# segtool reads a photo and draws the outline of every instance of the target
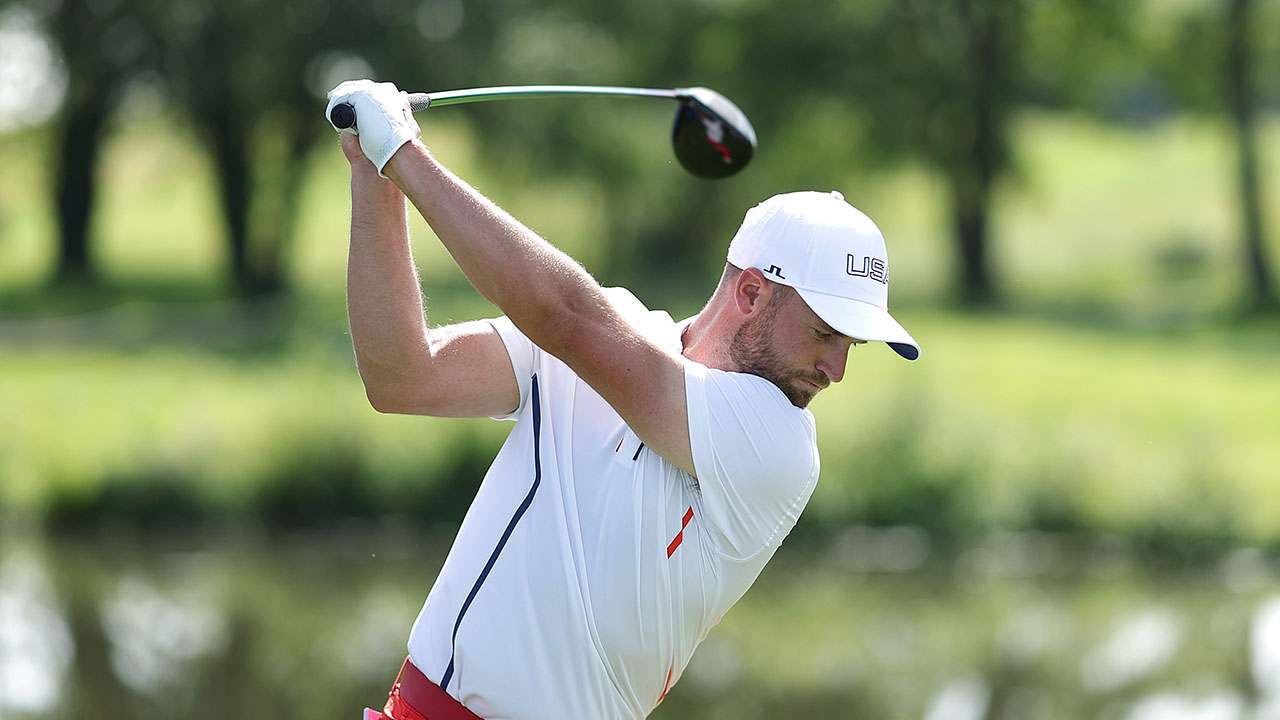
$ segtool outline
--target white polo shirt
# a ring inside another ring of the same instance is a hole
[[[794,407],[772,383],[754,375],[719,371],[688,360],[684,361],[690,437],[697,480],[646,448],[611,407],[562,362],[534,345],[504,317],[491,321],[505,343],[520,386],[520,407],[508,418],[516,423],[485,477],[411,633],[407,647],[415,666],[480,717],[495,720],[635,720],[649,715],[681,675],[697,645],[750,586],[796,522],[817,483],[819,465],[814,418],[809,411]],[[682,328],[664,312],[650,312],[626,290],[610,289],[610,300],[648,337],[679,355]]]

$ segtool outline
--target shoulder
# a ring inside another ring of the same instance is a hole
[[[816,487],[820,466],[813,415],[806,410],[795,408],[775,386],[758,376],[716,370],[690,362],[686,366],[692,455],[704,516],[720,541],[721,553],[736,558],[753,557],[764,548],[775,546],[796,522]]]
[[[676,331],[677,325],[668,312],[663,310],[651,310],[628,289],[620,287],[604,288],[604,295],[619,315],[642,335],[678,356],[680,352],[679,335]]]
[[[730,484],[741,495],[762,501],[769,499],[784,502],[800,493],[816,479],[819,466],[815,421],[810,411],[793,406],[772,383],[755,375],[721,371],[694,363],[686,363],[686,382],[691,445],[700,485]]]
[[[691,362],[686,364],[686,383],[690,417],[697,417],[712,431],[727,441],[749,441],[765,451],[764,455],[774,460],[767,464],[777,471],[789,467],[800,467],[807,474],[809,467],[817,462],[816,423],[809,410],[795,407],[773,383],[756,375],[718,370]]]

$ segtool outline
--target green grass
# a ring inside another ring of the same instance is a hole
[[[1001,312],[969,313],[949,308],[950,257],[940,185],[917,167],[831,180],[886,230],[894,264],[896,313],[925,346],[921,362],[905,363],[880,346],[855,351],[846,380],[816,402],[824,457],[823,480],[806,519],[815,527],[848,522],[915,523],[944,534],[1022,527],[1128,533],[1137,537],[1273,543],[1280,539],[1280,504],[1268,484],[1280,462],[1279,329],[1274,319],[1233,320],[1243,284],[1231,200],[1230,150],[1220,127],[1186,119],[1140,130],[1101,126],[1076,117],[1029,115],[1019,121],[1019,174],[1001,187],[993,242],[1007,305]],[[290,497],[310,497],[327,513],[340,512],[347,492],[360,512],[429,507],[442,493],[461,503],[507,427],[498,423],[386,417],[369,410],[351,360],[342,302],[347,210],[346,163],[328,142],[311,158],[304,213],[289,270],[297,292],[249,313],[224,301],[223,257],[208,165],[184,133],[155,118],[112,138],[105,156],[103,210],[95,220],[106,291],[39,290],[51,266],[52,223],[44,194],[50,154],[44,134],[31,132],[0,142],[0,162],[20,181],[5,184],[0,207],[0,508],[39,517],[66,507],[142,512],[150,489],[163,488],[195,514],[253,514],[288,520]],[[461,121],[431,128],[436,152],[592,268],[606,252],[600,195],[584,180],[560,180],[515,189],[499,169],[481,167],[470,150],[477,141]],[[415,250],[436,323],[495,314],[470,289],[419,219],[414,221]],[[1280,178],[1280,124],[1272,120],[1265,133],[1264,173]],[[694,290],[668,303],[678,313],[696,308],[702,297]],[[1280,207],[1280,181],[1272,181],[1266,207]]]
[[[1023,182],[1004,200],[998,223],[1000,265],[1014,299],[1120,308],[1129,315],[1148,318],[1201,316],[1224,312],[1242,300],[1243,270],[1233,159],[1229,136],[1220,125],[1189,119],[1176,120],[1142,131],[1119,131],[1072,118],[1030,117],[1023,122],[1021,149]],[[1280,178],[1280,129],[1273,123],[1263,142],[1263,177]],[[1280,207],[1280,182],[1266,183],[1263,207]],[[1271,217],[1268,227],[1273,257],[1280,253],[1280,217]]]
[[[48,171],[51,153],[47,146],[49,139],[44,133],[28,132],[0,138],[0,160],[6,169],[6,176],[12,179],[0,190],[0,288],[26,290],[39,284],[52,263],[54,228],[53,210],[44,190],[52,183]]]
[[[1216,329],[1176,333],[1127,332],[1051,325],[1017,317],[907,311],[900,314],[926,348],[922,360],[911,366],[879,348],[858,348],[845,381],[816,403],[824,454],[824,478],[814,507],[840,515],[911,510],[914,517],[889,517],[895,521],[955,523],[962,527],[1035,527],[1046,523],[1108,531],[1153,531],[1175,526],[1205,539],[1239,537],[1255,541],[1274,539],[1280,510],[1267,487],[1280,458],[1279,376],[1273,371],[1280,344],[1274,323],[1229,331]],[[1261,338],[1257,346],[1243,350],[1232,346],[1250,334]]]
[[[922,361],[909,365],[879,345],[855,350],[846,380],[815,401],[825,470],[808,518],[817,525],[856,521],[921,523],[940,533],[972,532],[1001,527],[1052,527],[1111,532],[1173,532],[1208,540],[1275,541],[1280,509],[1268,481],[1280,460],[1280,377],[1274,371],[1275,327],[1258,327],[1259,347],[1235,351],[1230,344],[1247,331],[1208,330],[1169,336],[1044,325],[1024,318],[911,310],[900,313],[927,349]],[[417,502],[444,483],[467,483],[506,430],[505,424],[380,416],[367,406],[339,324],[317,337],[300,336],[257,351],[217,352],[156,341],[123,350],[105,346],[12,349],[1,354],[0,466],[5,468],[0,505],[38,515],[102,492],[104,484],[184,485],[198,502],[229,513],[246,511],[276,490],[316,491],[349,475],[366,484],[373,509],[395,507],[397,496]],[[458,460],[459,445],[475,456]]]
[[[0,506],[38,514],[52,511],[51,503],[89,500],[109,483],[150,485],[183,482],[197,501],[234,512],[247,509],[274,485],[314,477],[317,486],[334,479],[327,468],[334,465],[376,483],[406,484],[411,495],[431,490],[469,434],[494,435],[475,423],[447,423],[432,419],[381,416],[368,408],[352,363],[330,351],[293,345],[287,350],[245,358],[221,356],[200,350],[162,347],[124,351],[102,348],[40,350],[0,355],[0,391],[6,399],[0,443],[0,465],[5,468],[5,482],[0,487]]]

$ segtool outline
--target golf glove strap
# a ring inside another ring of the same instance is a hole
[[[407,92],[399,90],[393,83],[375,83],[369,80],[344,81],[328,93],[329,102],[325,112],[326,120],[330,117],[334,106],[344,102],[350,104],[355,111],[357,124],[348,130],[357,135],[364,155],[375,165],[381,177],[386,177],[382,171],[387,162],[402,145],[413,140],[421,134],[409,105]]]

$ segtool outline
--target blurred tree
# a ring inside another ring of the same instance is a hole
[[[1009,118],[1015,104],[1026,12],[1020,0],[958,0],[941,4],[922,0],[883,0],[833,8],[818,2],[807,8],[758,6],[761,14],[747,23],[757,34],[747,41],[752,66],[765,74],[769,88],[788,90],[791,102],[774,110],[799,115],[822,106],[822,98],[839,98],[847,113],[860,119],[859,156],[833,156],[828,162],[870,164],[904,157],[920,159],[942,174],[949,198],[949,215],[956,251],[955,289],[963,301],[986,304],[996,298],[989,239],[993,192],[997,181],[1011,161]],[[832,145],[832,138],[814,138]]]
[[[360,30],[325,0],[300,0],[286,3],[234,0],[213,4],[200,0],[178,0],[162,4],[153,20],[165,42],[164,69],[175,99],[186,112],[212,154],[227,238],[231,280],[240,294],[255,295],[284,288],[284,259],[297,222],[306,154],[329,130],[320,117],[321,101],[304,80],[328,44],[341,32]]]
[[[1222,0],[1212,3],[1191,3],[1165,9],[1167,30],[1152,37],[1145,43],[1155,75],[1171,95],[1192,111],[1219,117],[1225,112],[1235,148],[1239,212],[1245,276],[1250,286],[1246,302],[1254,308],[1273,309],[1277,307],[1275,284],[1267,248],[1262,172],[1259,164],[1258,111],[1263,103],[1280,101],[1280,86],[1275,83],[1280,50],[1275,33],[1262,32],[1280,22],[1280,5],[1249,0]],[[1269,71],[1272,83],[1259,82],[1259,77]]]
[[[736,224],[747,204],[745,198],[762,199],[752,189],[751,170],[726,182],[704,181],[689,176],[676,166],[668,136],[677,105],[665,100],[584,97],[471,106],[446,112],[464,114],[483,140],[477,147],[488,165],[501,169],[510,187],[549,182],[585,183],[581,211],[601,219],[603,237],[592,239],[599,252],[594,268],[604,282],[625,284],[641,293],[666,289],[687,290],[691,281],[705,281],[709,264],[723,263],[727,222]],[[738,12],[733,4],[695,3],[661,0],[602,3],[578,0],[541,8],[516,0],[468,7],[460,31],[446,43],[419,41],[418,70],[404,68],[411,75],[429,67],[436,78],[424,87],[440,88],[531,83],[569,83],[665,87],[705,85],[721,91],[755,117],[743,85],[755,79],[741,75],[732,62],[718,63],[706,36]]]
[[[1012,163],[1010,116],[1020,104],[1105,106],[1151,97],[1145,52],[1152,47],[1172,86],[1205,108],[1222,100],[1223,77],[1206,71],[1203,43],[1188,43],[1189,33],[1208,29],[1231,50],[1228,77],[1237,134],[1243,223],[1255,296],[1271,298],[1256,143],[1257,61],[1253,27],[1259,6],[1249,0],[1224,0],[1226,22],[1213,5],[1190,3],[1160,14],[1184,19],[1180,32],[1162,36],[1133,30],[1136,10],[1102,0],[956,0],[950,3],[880,0],[833,5],[812,0],[795,3],[568,0],[548,8],[507,0],[475,5],[456,0],[376,0],[360,5],[321,0],[269,3],[258,0],[91,0],[77,3],[24,0],[39,11],[67,59],[70,82],[61,131],[58,189],[62,244],[59,277],[92,276],[89,230],[95,160],[105,119],[128,81],[146,68],[155,66],[215,158],[233,282],[243,293],[267,292],[285,285],[284,264],[296,221],[305,159],[328,129],[318,117],[319,94],[341,78],[372,75],[415,90],[535,82],[715,87],[747,110],[761,138],[761,155],[748,173],[721,184],[697,181],[676,170],[662,138],[673,108],[642,101],[589,99],[470,108],[483,153],[508,175],[591,181],[588,202],[606,223],[602,266],[610,281],[681,286],[702,275],[746,206],[776,191],[833,184],[884,162],[911,157],[935,169],[946,185],[956,256],[955,288],[960,298],[980,304],[998,297],[990,244],[993,191]],[[1139,35],[1143,45],[1116,51]]]
[[[727,236],[747,206],[777,191],[829,186],[891,157],[922,158],[946,178],[957,251],[956,287],[966,301],[987,302],[995,297],[988,238],[993,188],[1010,157],[1008,119],[1016,100],[1024,11],[1019,0],[963,0],[953,3],[883,0],[853,4],[695,3],[655,0],[610,3],[566,2],[551,10],[533,10],[513,0],[508,8],[489,7],[484,20],[494,23],[487,45],[493,52],[476,66],[497,75],[497,84],[524,82],[574,82],[669,87],[708,85],[736,101],[753,121],[761,141],[761,156],[745,174],[717,184],[690,179],[668,165],[670,149],[655,141],[672,108],[652,111],[635,101],[568,101],[473,112],[490,143],[481,148],[507,166],[532,167],[537,174],[590,176],[607,224],[603,275],[636,287],[685,286],[722,255]],[[538,138],[536,144],[508,138]]]
[[[1147,50],[1137,3],[1113,3],[1108,0],[1041,0],[1027,5],[1026,36],[1021,61],[1019,97],[1026,104],[1051,110],[1086,109],[1113,117],[1131,118],[1154,109],[1131,106],[1152,96],[1149,62],[1143,62]]]
[[[98,280],[93,261],[90,219],[98,193],[96,171],[107,124],[129,82],[154,62],[154,46],[125,0],[95,0],[91,2],[32,2],[24,3],[33,13],[61,57],[68,78],[64,103],[56,122],[54,193],[59,239],[54,282],[92,283]]]
[[[1009,117],[1026,86],[1022,60],[1027,11],[1018,0],[967,0],[945,4],[883,0],[855,4],[683,3],[672,0],[558,3],[554,9],[534,8],[515,0],[450,11],[457,0],[429,0],[415,12],[412,2],[381,0],[372,9],[387,25],[386,32],[363,53],[404,86],[430,88],[493,84],[573,82],[668,87],[698,84],[716,88],[739,104],[753,120],[761,140],[761,156],[745,174],[717,184],[694,180],[671,166],[670,149],[660,140],[674,108],[634,101],[588,99],[497,104],[465,110],[486,140],[478,149],[511,176],[590,178],[593,199],[606,225],[601,271],[605,280],[641,287],[685,287],[723,256],[724,242],[747,206],[781,190],[829,186],[892,158],[921,158],[946,178],[957,258],[955,287],[963,299],[979,303],[993,300],[996,294],[989,248],[991,202],[996,181],[1010,165]],[[1062,0],[1050,4],[1072,23],[1076,6],[1111,17],[1101,0]],[[1078,53],[1063,57],[1066,66],[1080,65]],[[425,20],[444,17],[445,31]]]
[[[284,288],[284,266],[298,217],[305,162],[316,143],[334,136],[322,117],[323,93],[342,80],[367,77],[394,81],[403,88],[416,90],[458,86],[458,80],[485,74],[492,25],[479,14],[471,18],[461,0],[378,0],[365,4],[310,0],[273,3],[260,0],[228,0],[215,6],[203,0],[177,0],[166,5],[161,21],[167,44],[166,65],[178,99],[205,140],[215,162],[235,287],[248,296]]]
[[[1275,308],[1276,296],[1268,258],[1264,227],[1261,181],[1258,162],[1257,119],[1258,96],[1254,74],[1256,25],[1253,0],[1226,0],[1227,56],[1227,95],[1236,141],[1240,206],[1246,262],[1246,272],[1252,284],[1252,302],[1258,308]]]
[[[905,51],[924,61],[904,66],[910,71],[925,71],[913,83],[934,106],[919,113],[910,112],[895,119],[892,127],[911,130],[923,153],[941,169],[950,191],[952,228],[957,245],[957,285],[962,300],[977,304],[994,300],[995,292],[989,248],[990,220],[995,179],[1008,166],[1010,151],[1008,124],[1012,107],[1019,47],[1023,39],[1023,12],[1019,0],[959,0],[953,4],[915,1],[899,3],[889,36],[905,41]]]

